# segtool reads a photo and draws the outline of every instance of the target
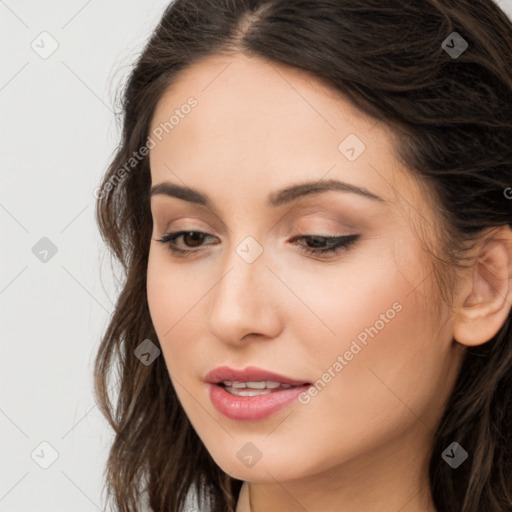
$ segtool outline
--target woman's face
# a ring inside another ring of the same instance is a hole
[[[190,67],[159,101],[152,123],[150,159],[152,187],[158,187],[150,200],[154,226],[149,255],[147,290],[151,316],[175,391],[194,428],[219,466],[236,479],[265,482],[293,480],[315,475],[396,464],[425,461],[435,426],[460,366],[461,354],[452,340],[452,317],[446,307],[440,317],[431,292],[433,276],[429,261],[413,231],[412,221],[423,223],[426,229],[435,229],[428,202],[409,175],[395,160],[387,127],[365,117],[352,104],[309,75],[255,58],[216,56]],[[321,237],[350,237],[337,252],[306,252],[334,247],[335,241]],[[245,387],[215,384],[219,381],[258,382]],[[167,244],[157,241],[167,234],[185,231]],[[169,245],[187,253],[172,253]],[[228,373],[214,372],[222,366]]]

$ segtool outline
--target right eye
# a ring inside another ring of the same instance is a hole
[[[211,236],[206,233],[199,231],[186,231],[182,230],[182,231],[173,232],[166,234],[156,241],[167,245],[169,250],[174,254],[185,256],[193,252],[197,252],[197,250],[192,250],[182,249],[176,246],[176,240],[182,236],[186,247],[196,247],[200,246],[205,237]]]

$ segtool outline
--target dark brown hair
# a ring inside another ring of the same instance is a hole
[[[194,488],[200,498],[209,498],[212,512],[234,511],[242,482],[226,475],[215,463],[190,424],[172,386],[163,356],[147,367],[134,356],[134,349],[147,337],[159,345],[147,304],[146,275],[152,223],[149,203],[150,173],[148,156],[134,159],[133,154],[146,144],[154,108],[165,90],[179,79],[180,72],[209,55],[242,53],[309,72],[349,98],[361,111],[387,125],[394,138],[397,157],[433,194],[431,204],[439,223],[433,231],[439,246],[432,258],[441,298],[449,303],[455,268],[464,268],[466,249],[489,229],[512,225],[512,202],[505,193],[512,185],[512,23],[492,0],[176,0],[169,5],[129,76],[121,107],[123,123],[122,140],[102,181],[96,210],[100,233],[123,268],[122,288],[95,361],[95,392],[98,404],[115,432],[105,472],[108,493],[120,511],[136,511],[144,490],[154,511],[183,512],[187,491]],[[494,338],[480,346],[467,348],[459,376],[435,435],[430,462],[430,484],[434,503],[440,512],[503,512],[512,510],[512,331],[510,311],[506,321]],[[454,471],[441,457],[441,452],[455,440],[469,453],[469,459]],[[460,56],[450,55],[441,44],[455,31],[469,44]],[[113,377],[119,377],[115,406],[110,400],[108,386]]]

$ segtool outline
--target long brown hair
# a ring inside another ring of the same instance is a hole
[[[106,487],[118,510],[125,512],[138,510],[142,492],[146,493],[152,510],[183,512],[186,494],[192,489],[216,512],[234,511],[242,482],[226,475],[215,463],[190,424],[171,383],[163,356],[146,367],[133,353],[145,338],[160,346],[149,313],[146,292],[146,275],[152,224],[149,203],[150,173],[148,158],[140,148],[148,145],[149,127],[155,107],[166,88],[179,79],[179,72],[210,55],[243,53],[310,72],[347,97],[366,114],[387,124],[394,138],[397,157],[434,192],[432,206],[442,227],[435,232],[441,250],[433,254],[439,291],[448,302],[455,268],[464,266],[464,248],[489,228],[512,225],[512,42],[512,23],[492,0],[425,0],[421,1],[381,0],[175,0],[169,5],[128,78],[121,107],[123,123],[122,139],[99,189],[96,214],[101,235],[123,270],[122,288],[95,360],[95,393],[98,404],[115,432],[105,471]],[[511,313],[492,341],[467,349],[459,375],[436,433],[430,461],[430,486],[435,506],[442,512],[512,511],[512,328]],[[454,471],[441,457],[442,451],[455,440],[469,453],[469,461]],[[443,43],[455,31],[469,44],[462,54],[454,56]],[[114,377],[119,379],[117,403],[112,404],[108,389]]]

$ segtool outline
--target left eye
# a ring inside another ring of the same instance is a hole
[[[347,248],[355,243],[360,234],[352,234],[354,235],[333,236],[305,235],[293,238],[293,240],[304,240],[309,245],[297,244],[304,253],[315,254],[336,253]],[[193,250],[182,249],[176,246],[176,240],[182,236],[186,247],[199,247],[207,236],[211,236],[206,233],[198,231],[179,231],[164,235],[164,236],[156,241],[167,245],[169,250],[174,254],[183,256],[187,256],[191,253],[199,251]]]
[[[346,250],[350,246],[354,244],[360,235],[354,234],[355,235],[336,236],[328,237],[316,235],[306,235],[296,238],[299,240],[305,240],[314,247],[300,245],[302,251],[312,254],[336,253],[342,250]]]

